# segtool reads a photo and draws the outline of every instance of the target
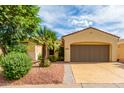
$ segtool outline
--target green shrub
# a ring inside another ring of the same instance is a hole
[[[40,52],[38,55],[38,60],[42,60],[42,56]]]
[[[51,64],[49,59],[46,59],[44,63],[43,63],[41,59],[40,66],[43,67],[47,67],[51,65],[49,64]]]
[[[60,61],[64,61],[64,57],[63,56],[59,56],[57,60]]]
[[[21,53],[17,52],[19,53],[13,52],[11,52],[8,54],[3,58],[2,58],[1,62],[3,63],[1,64],[3,69],[3,73],[6,79],[10,80],[14,80],[19,79],[28,73],[28,72],[31,68],[32,67],[32,63],[31,58],[29,58],[25,53]]]
[[[56,62],[57,61],[57,57],[55,55],[51,55],[47,58],[52,62]]]
[[[2,64],[1,59],[2,61],[3,56],[1,53],[0,58],[0,66]]]
[[[60,47],[59,50],[58,61],[64,61],[64,47]]]
[[[46,67],[50,66],[50,60],[48,59],[46,59],[44,65],[44,67]]]
[[[16,52],[27,53],[27,46],[23,44],[20,44],[12,46],[9,48],[9,52],[14,52],[12,51]]]

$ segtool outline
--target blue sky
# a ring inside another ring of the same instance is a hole
[[[122,38],[124,38],[124,6],[105,6],[85,5],[81,6],[77,5],[76,6],[72,5],[62,5],[64,6],[58,5],[59,6],[53,5],[50,6],[46,5],[47,6],[43,5],[45,6],[41,6],[40,11],[39,13],[40,17],[45,21],[41,23],[41,25],[46,26],[54,31],[58,32],[59,34],[59,36],[65,35],[79,30],[86,28],[90,26],[95,27],[97,28],[113,34],[120,36]]]

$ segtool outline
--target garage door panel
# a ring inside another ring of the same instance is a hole
[[[107,45],[72,45],[71,48],[71,61],[77,62],[75,61],[79,62],[84,61],[82,62],[87,62],[94,61],[92,62],[96,61],[94,62],[99,61],[104,62],[105,61],[109,61],[109,46]]]

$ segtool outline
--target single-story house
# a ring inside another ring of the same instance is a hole
[[[117,61],[118,57],[117,59],[117,54],[119,38],[118,36],[111,34],[95,28],[94,27],[91,27],[84,29],[64,36],[63,35],[64,49],[64,61],[71,62],[69,61],[74,62],[102,62]]]
[[[124,62],[124,39],[121,39],[117,36],[101,30],[97,29],[93,27],[91,27],[84,29],[64,36],[63,36],[61,41],[62,41],[61,47],[65,48],[64,49],[64,61],[67,62],[108,62],[117,61]],[[28,46],[28,54],[32,59],[33,60],[38,60],[38,55],[41,54],[42,54],[42,46],[36,44],[32,42],[26,42],[26,43]],[[2,54],[1,48],[0,50],[0,54]],[[49,51],[49,56],[52,52]]]
[[[124,62],[124,39],[119,39],[121,38],[117,36],[107,32],[97,29],[93,27],[91,27],[84,29],[64,36],[63,35],[61,42],[62,40],[62,45],[61,45],[64,49],[64,61],[67,62],[104,62],[119,61]],[[29,42],[28,43],[28,52],[29,56],[31,56],[33,60],[38,60],[38,55],[41,54],[42,54],[42,46],[34,44],[35,43]]]

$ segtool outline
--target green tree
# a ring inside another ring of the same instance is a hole
[[[41,66],[45,64],[45,60],[49,59],[48,58],[48,50],[49,48],[53,48],[53,43],[55,39],[56,41],[57,37],[56,32],[55,32],[51,30],[46,27],[42,27],[44,28],[41,28],[41,30],[39,30],[32,34],[31,40],[32,40],[36,43],[42,46],[42,59],[40,65]]]
[[[26,39],[31,33],[39,29],[39,24],[41,21],[40,16],[39,18],[38,14],[40,8],[37,6],[33,6],[29,5],[31,6],[14,5],[13,6],[9,5],[4,5],[6,6],[0,6],[0,46],[4,54],[6,54],[8,52],[8,48],[13,45],[17,44],[22,40]]]

